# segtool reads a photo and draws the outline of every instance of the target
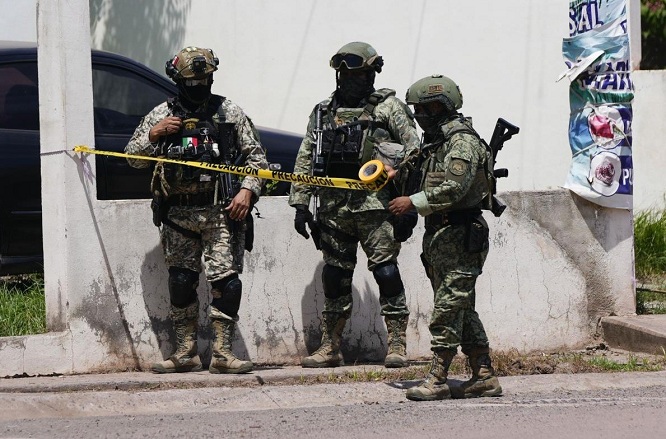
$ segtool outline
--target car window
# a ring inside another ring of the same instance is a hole
[[[131,135],[139,124],[142,117],[159,104],[165,101],[170,95],[168,91],[147,79],[132,72],[117,67],[102,65],[93,65],[93,99],[96,135],[115,134]]]
[[[36,63],[24,62],[0,65],[0,129],[39,130],[37,71]]]

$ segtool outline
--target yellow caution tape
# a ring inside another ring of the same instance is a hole
[[[259,169],[248,166],[242,166],[191,161],[160,157],[142,156],[108,151],[96,150],[83,145],[74,146],[74,152],[118,157],[169,163],[190,166],[210,170],[246,176],[253,176],[264,179],[275,180],[307,185],[355,190],[379,191],[388,181],[388,175],[382,163],[378,160],[372,160],[364,165],[359,172],[360,180],[349,179],[345,178],[319,177],[305,174]]]

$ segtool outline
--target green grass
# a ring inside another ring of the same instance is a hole
[[[640,280],[649,281],[656,277],[660,277],[666,274],[666,210],[653,210],[637,212],[634,218],[634,233],[636,277]]]
[[[652,291],[649,289],[637,288],[636,297],[636,304],[637,314],[666,314],[666,294]]]
[[[0,278],[0,337],[44,333],[46,332],[46,318],[43,275],[39,274],[15,276]]]
[[[602,371],[621,372],[659,371],[663,369],[663,365],[644,359],[639,359],[631,355],[626,362],[620,362],[614,361],[605,357],[597,357],[587,360],[591,366],[598,368]]]
[[[652,209],[635,213],[634,223],[635,267],[638,286],[636,293],[636,306],[638,314],[666,314],[666,265],[666,210]]]

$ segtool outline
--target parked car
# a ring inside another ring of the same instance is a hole
[[[0,152],[2,156],[0,163],[0,274],[22,273],[41,270],[43,262],[38,91],[37,52],[36,43],[0,42]],[[177,94],[177,88],[171,81],[143,65],[125,57],[107,52],[92,50],[92,73],[95,143],[95,149],[122,152],[142,117],[158,104]],[[97,174],[97,199],[102,200],[149,198],[150,169],[132,169],[123,158],[95,155]],[[272,168],[291,172],[302,136],[283,131],[258,127],[262,143],[267,151],[267,156]],[[288,191],[289,184],[278,184],[273,187],[273,194],[282,195]]]

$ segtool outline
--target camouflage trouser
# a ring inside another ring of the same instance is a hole
[[[161,241],[167,266],[184,268],[197,272],[201,271],[201,259],[203,254],[204,265],[207,281],[211,282],[222,279],[234,273],[242,273],[243,265],[245,230],[245,222],[239,223],[230,221],[222,205],[210,205],[212,206],[194,207],[173,206],[169,209],[168,218],[183,228],[201,234],[201,240],[186,236],[166,225],[161,226]]]
[[[386,211],[377,210],[360,212],[352,212],[345,206],[333,211],[319,213],[319,222],[322,226],[322,250],[325,263],[334,266],[353,271],[357,263],[356,255],[359,242],[368,259],[368,268],[371,272],[381,263],[390,262],[397,263],[397,257],[402,245],[393,238],[393,226],[388,220],[389,216]],[[403,290],[400,294],[389,298],[380,295],[381,315],[408,315],[405,294]],[[327,300],[325,312],[348,314],[352,306],[352,295],[346,295],[333,300]]]
[[[433,312],[429,328],[432,336],[431,347],[433,351],[446,349],[455,350],[460,344],[466,347],[481,346],[488,346],[488,340],[482,323],[475,309],[475,283],[482,270],[487,254],[487,250],[480,253],[467,253],[464,248],[465,225],[447,225],[433,234],[426,232],[423,239],[423,251],[425,259],[432,269],[431,281],[435,295]]]

